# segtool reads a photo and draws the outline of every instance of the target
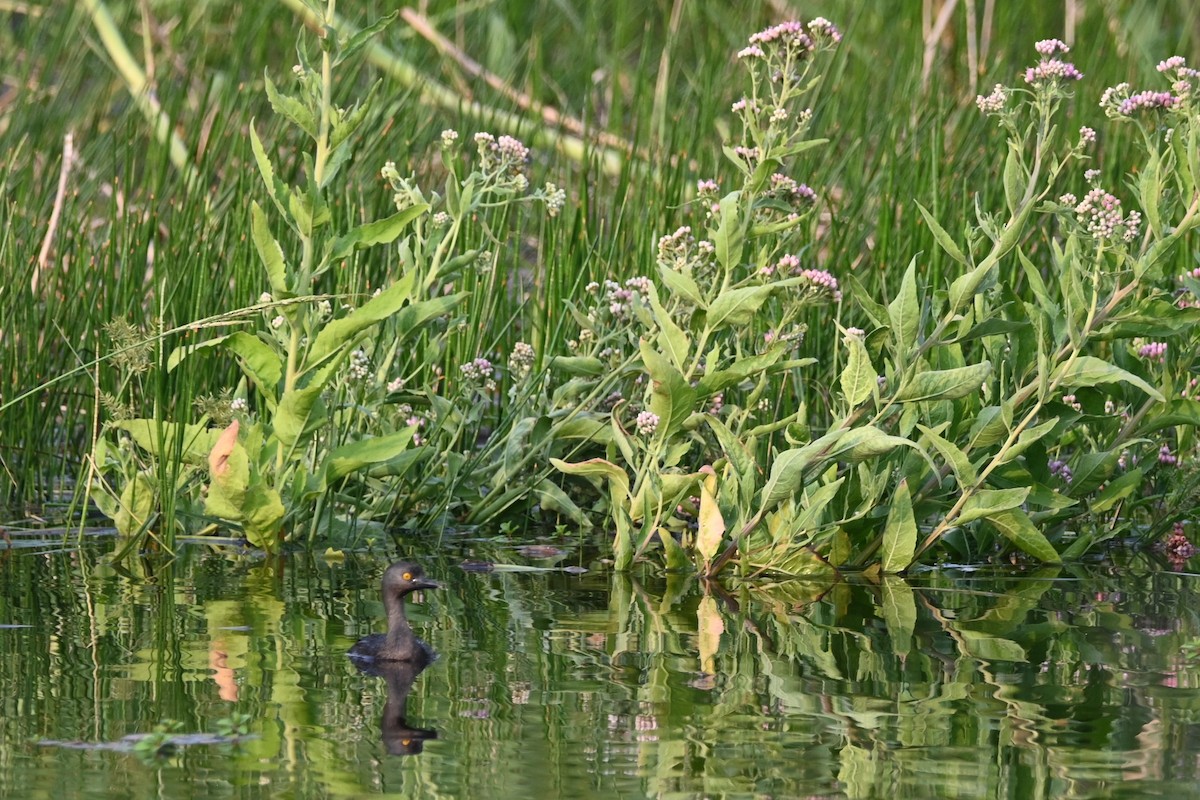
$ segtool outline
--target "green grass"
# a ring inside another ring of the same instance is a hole
[[[16,54],[5,63],[0,104],[0,276],[0,404],[12,403],[0,415],[0,506],[38,510],[67,496],[91,446],[96,391],[113,389],[110,368],[83,368],[108,349],[102,326],[117,318],[152,331],[160,315],[166,328],[252,304],[265,287],[249,236],[249,202],[265,198],[249,152],[247,129],[253,123],[291,180],[299,174],[295,136],[277,123],[263,95],[263,70],[281,81],[295,61],[296,18],[282,3],[151,1],[148,36],[138,2],[112,2],[109,6],[135,59],[153,53],[155,93],[202,180],[191,188],[126,91],[81,3],[39,3],[36,17],[1,10],[0,51]],[[560,304],[590,281],[652,274],[656,240],[682,223],[694,181],[722,173],[721,143],[734,123],[728,107],[742,92],[734,54],[749,34],[778,19],[774,3],[690,4],[672,31],[670,2],[530,0],[506,3],[431,3],[430,18],[445,35],[513,87],[601,130],[629,140],[649,159],[629,159],[617,175],[543,150],[534,155],[533,184],[550,179],[569,190],[568,208],[553,226],[528,221],[505,240],[500,270],[468,280],[471,323],[451,336],[441,367],[447,375],[478,354],[507,353],[518,339],[536,342],[539,353],[561,352],[567,335]],[[885,302],[913,254],[929,286],[945,286],[955,273],[915,211],[920,201],[954,234],[969,221],[976,193],[984,205],[995,204],[1003,140],[974,107],[967,74],[965,21],[959,13],[940,43],[927,88],[921,86],[923,43],[919,3],[885,14],[873,0],[831,0],[804,9],[839,23],[846,37],[817,95],[815,130],[831,143],[803,160],[796,176],[819,190],[832,216],[818,223],[809,259],[841,277],[853,272],[876,299]],[[420,176],[437,177],[437,135],[448,126],[469,134],[491,128],[487,120],[423,105],[415,89],[369,65],[345,71],[337,96],[350,100],[381,78],[383,101],[365,127],[354,163],[335,187],[335,214],[352,221],[384,215],[391,200],[377,169],[388,158]],[[1108,84],[1147,79],[1159,58],[1196,55],[1200,16],[1187,1],[1125,2],[1089,5],[1076,30],[1073,59],[1087,77],[1074,102],[1100,123],[1095,101]],[[1029,1],[997,4],[989,53],[977,82],[981,91],[1012,77],[1032,59],[1033,40],[1063,35],[1062,6]],[[145,400],[170,417],[188,411],[195,397],[234,385],[238,376],[229,359],[207,356],[145,385]],[[499,113],[524,113],[510,101],[468,77],[401,22],[382,41],[418,69]],[[79,149],[46,272],[35,295],[29,285],[54,202],[64,136],[70,130]],[[394,277],[395,259],[374,251],[318,287],[333,294],[363,294]],[[810,316],[807,353],[831,353],[837,334],[822,310]],[[1118,132],[1103,139],[1100,161],[1117,186],[1128,141]],[[830,388],[816,380],[781,402],[818,401]],[[340,7],[361,21],[393,6],[370,2]],[[530,139],[540,123],[526,113]],[[14,396],[49,383],[16,404]]]

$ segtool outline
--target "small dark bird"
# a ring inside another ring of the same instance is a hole
[[[382,596],[387,615],[388,629],[387,634],[372,634],[361,639],[347,652],[351,659],[376,662],[407,662],[421,667],[436,659],[436,654],[427,644],[416,637],[406,618],[405,609],[405,598],[416,590],[441,588],[439,584],[425,578],[422,567],[409,562],[395,562],[385,571],[382,581]]]

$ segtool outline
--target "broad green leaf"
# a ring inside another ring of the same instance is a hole
[[[761,514],[769,511],[778,506],[780,502],[793,496],[803,485],[805,470],[826,458],[829,451],[848,431],[843,428],[836,428],[814,441],[802,447],[790,449],[779,454],[772,464],[770,476],[762,491]]]
[[[334,359],[317,371],[310,373],[306,382],[302,385],[285,392],[281,397],[272,421],[274,437],[287,448],[294,448],[304,436],[316,427],[325,417],[323,405],[318,402],[325,387],[340,365],[340,361]]]
[[[910,350],[916,345],[920,327],[921,310],[918,300],[915,273],[917,257],[913,256],[901,280],[899,292],[887,308],[892,331],[896,338],[899,351],[903,353]]]
[[[886,434],[872,426],[860,426],[846,432],[845,436],[840,438],[829,454],[830,458],[844,459],[852,463],[884,455],[901,446],[910,447],[925,455],[915,442],[905,438]],[[936,465],[930,463],[931,469],[936,470]]]
[[[978,473],[968,457],[957,446],[926,426],[918,424],[916,427],[927,437],[934,448],[950,467],[961,490],[972,488],[978,483]]]
[[[1072,478],[1067,493],[1073,497],[1081,497],[1093,491],[1108,480],[1116,469],[1120,453],[1113,451],[1100,451],[1082,454],[1077,460],[1072,471]]]
[[[393,242],[410,226],[412,222],[430,210],[429,203],[421,203],[409,207],[389,216],[355,228],[333,242],[327,261],[334,262],[345,258],[355,250]]]
[[[650,411],[658,416],[659,420],[653,439],[657,443],[665,442],[677,432],[694,409],[697,397],[696,390],[690,386],[679,371],[647,342],[643,340],[640,347],[643,362],[651,379]]]
[[[1124,382],[1139,388],[1151,397],[1161,402],[1165,400],[1161,392],[1139,377],[1101,359],[1090,356],[1079,356],[1073,361],[1063,363],[1055,370],[1054,375],[1061,385],[1077,388],[1089,387],[1107,383]]]
[[[300,101],[293,97],[280,93],[268,74],[264,74],[266,90],[271,106],[276,113],[288,119],[300,128],[314,140],[318,137],[317,125],[312,112]]]
[[[744,242],[744,224],[741,217],[740,199],[741,191],[735,191],[725,196],[719,201],[718,228],[709,230],[709,237],[714,244],[717,261],[727,271],[731,270],[740,263]]]
[[[606,460],[597,458],[575,463],[566,462],[556,458],[551,458],[550,463],[561,472],[572,475],[602,478],[608,482],[612,491],[614,502],[628,501],[629,497],[629,479],[627,473],[616,465]]]
[[[658,265],[659,273],[663,283],[672,293],[679,296],[701,309],[705,309],[707,305],[699,288],[690,274],[673,270],[663,265]]]
[[[990,361],[984,362],[959,368],[940,370],[932,370],[919,373],[903,384],[894,399],[901,403],[935,400],[955,400],[977,392],[994,370]]]
[[[723,292],[710,304],[706,318],[707,326],[714,331],[719,330],[727,326],[740,326],[747,325],[776,288],[783,285],[782,281],[777,283],[744,287]]]
[[[316,336],[307,354],[304,370],[310,370],[320,365],[345,347],[360,332],[399,312],[410,301],[412,294],[412,272],[406,277],[393,284],[344,317],[328,322]],[[418,316],[428,319],[449,311],[463,298],[462,293],[409,304],[408,309],[422,308]],[[403,331],[413,326],[411,321]]]
[[[273,167],[257,134],[252,119],[249,128],[252,151],[266,188],[270,197],[287,223],[295,230],[297,230],[296,222],[289,212],[287,203],[292,194],[291,188],[276,176]]]
[[[968,451],[986,447],[1004,441],[1009,434],[1011,423],[1011,413],[1006,413],[1006,409],[1000,406],[988,406],[981,409],[972,425],[969,435],[967,447]]]
[[[687,570],[690,564],[688,555],[674,535],[663,526],[659,526],[654,530],[663,548],[664,566],[668,572],[683,572]]]
[[[988,517],[987,522],[1022,551],[1046,563],[1061,563],[1061,559],[1055,549],[1021,509],[1011,509]]]
[[[550,365],[552,369],[561,370],[567,374],[576,375],[598,376],[604,374],[608,368],[600,359],[588,356],[554,356],[551,360]]]
[[[224,342],[226,348],[238,357],[243,373],[252,381],[260,395],[265,399],[269,409],[273,410],[277,405],[279,385],[283,377],[283,366],[280,355],[270,346],[257,337],[244,331],[237,331],[226,338]]]
[[[157,504],[157,495],[154,488],[154,484],[145,473],[139,472],[126,484],[121,493],[119,502],[116,507],[116,512],[112,517],[119,534],[126,537],[134,536],[143,530],[148,524]]]
[[[328,453],[322,465],[326,483],[332,483],[367,466],[391,460],[409,447],[412,441],[415,431],[414,427],[407,427],[402,430],[387,434],[341,445]]]
[[[1008,154],[1006,158],[1003,176],[1003,183],[1007,205],[1010,214],[1015,214],[1018,207],[1024,197],[1028,180],[1028,175],[1024,166],[1020,148],[1011,140],[1008,143]]]
[[[253,200],[251,203],[252,237],[257,251],[267,273],[268,281],[276,299],[282,299],[290,296],[286,266],[282,249],[271,233],[264,210]]]
[[[1014,509],[1018,508],[1024,504],[1032,488],[1027,486],[1018,488],[1006,489],[982,489],[977,491],[968,498],[958,518],[955,522],[960,525],[964,525],[975,520],[982,519]]]
[[[948,295],[950,310],[955,313],[960,313],[972,303],[976,295],[994,282],[995,262],[990,260],[986,260],[982,264],[957,278],[952,282]]]
[[[1010,446],[998,463],[1003,464],[1013,461],[1034,443],[1041,439],[1057,425],[1059,420],[1056,416],[1036,426],[1023,430],[1019,435],[1015,443]]]
[[[242,528],[249,544],[270,553],[276,549],[279,539],[279,529],[286,512],[281,499],[277,491],[263,482],[256,480],[251,482],[244,497],[243,515],[241,521]]]
[[[883,616],[892,644],[893,653],[900,658],[905,658],[911,649],[911,642],[916,622],[916,606],[915,595],[911,587],[901,578],[894,575],[885,575],[882,579],[880,588]]]
[[[702,376],[697,383],[697,390],[700,396],[707,397],[745,380],[755,378],[776,366],[781,358],[792,349],[791,343],[782,342],[771,346],[766,352],[733,361],[727,368],[713,371]],[[792,362],[799,366],[805,362]]]
[[[399,12],[393,12],[379,19],[354,33],[339,44],[336,55],[333,60],[334,67],[352,57],[364,47],[379,33],[392,23],[396,18]]]
[[[656,287],[651,283],[649,298],[655,322],[658,326],[659,332],[657,339],[661,349],[680,372],[685,371],[690,347],[687,334],[677,325],[668,311],[664,308],[659,299]]]
[[[846,480],[843,476],[810,492],[806,490],[801,501],[801,512],[797,515],[793,527],[797,533],[810,533],[815,531],[821,523],[826,508],[836,495]]]
[[[865,346],[858,336],[846,336],[845,340],[847,351],[847,360],[840,377],[840,386],[844,397],[848,405],[848,410],[852,410],[869,398],[878,386],[878,377]]]
[[[586,529],[593,527],[593,523],[585,512],[558,486],[549,480],[543,479],[535,484],[531,490],[543,511],[560,515],[570,520],[575,524]]]
[[[951,258],[965,266],[969,266],[968,260],[956,243],[931,214],[918,202],[917,206],[939,245]]]
[[[890,574],[902,572],[913,562],[917,540],[917,530],[910,493],[906,478],[899,483],[890,505],[883,535],[881,558],[881,567],[884,572]]]
[[[854,303],[858,305],[869,318],[874,325],[880,328],[887,328],[891,326],[889,308],[878,303],[871,297],[871,293],[862,283],[855,274],[851,273],[845,276],[845,281],[849,290],[846,294],[854,299]]]
[[[1129,497],[1141,487],[1144,476],[1143,471],[1139,468],[1135,468],[1115,479],[1104,488],[1089,505],[1089,510],[1097,514],[1107,512],[1119,503]]]
[[[202,424],[186,424],[142,418],[129,420],[121,420],[110,423],[110,427],[125,431],[139,447],[154,456],[156,460],[174,459],[177,446],[179,455],[185,463],[195,466],[203,466],[221,431],[211,430]]]
[[[1163,405],[1155,407],[1145,418],[1143,422],[1136,428],[1135,437],[1145,437],[1162,429],[1182,425],[1200,427],[1200,402],[1188,399],[1175,399]]]

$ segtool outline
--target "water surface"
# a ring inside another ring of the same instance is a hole
[[[445,590],[425,593],[409,611],[415,627],[442,655],[421,674],[362,675],[343,654],[359,636],[381,629],[377,581],[393,552],[332,563],[307,557],[253,558],[191,547],[171,566],[114,568],[93,548],[56,553],[15,550],[0,554],[0,796],[27,798],[265,798],[390,797],[951,798],[1200,797],[1200,578],[1137,561],[1120,566],[1007,573],[938,570],[903,580],[701,586],[695,579],[612,576],[573,551],[557,559],[489,545],[487,557],[516,565],[590,567],[589,572],[466,572],[458,564],[473,553],[469,542],[451,551],[413,552]],[[134,749],[123,737],[151,732],[166,719],[182,734],[211,734],[200,743],[184,738],[174,750]],[[231,740],[212,735],[240,726],[247,735]]]

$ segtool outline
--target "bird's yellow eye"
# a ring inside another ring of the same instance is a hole
[[[411,580],[413,576],[410,572],[406,572],[402,576],[404,580]]]
[[[409,739],[405,739],[401,741],[402,746],[406,747],[411,745],[411,740]]]

